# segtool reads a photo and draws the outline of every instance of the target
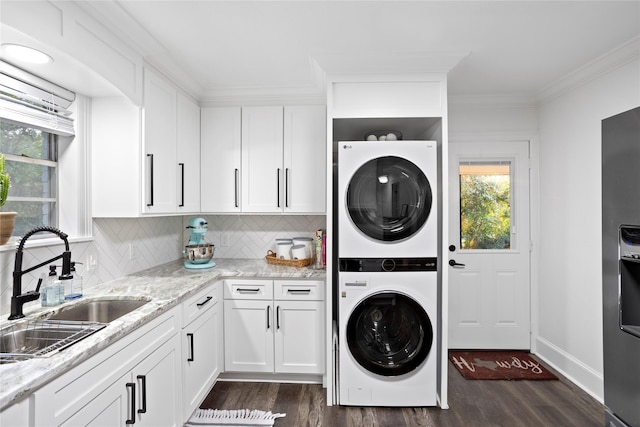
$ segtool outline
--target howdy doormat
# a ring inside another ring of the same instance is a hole
[[[556,380],[559,379],[539,362],[531,357],[530,353],[526,351],[449,351],[449,358],[450,360],[464,378],[471,380]]]

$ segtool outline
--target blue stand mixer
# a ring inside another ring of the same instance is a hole
[[[212,259],[215,248],[213,244],[206,243],[203,236],[206,235],[208,223],[204,218],[191,218],[186,228],[190,230],[190,239],[188,243],[185,247],[184,253],[186,254],[187,258],[184,263],[185,268],[190,269],[202,269],[211,268],[216,265]]]

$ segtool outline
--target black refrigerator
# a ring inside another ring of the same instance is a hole
[[[629,426],[640,427],[640,106],[629,111],[613,116],[602,121],[602,236],[604,384],[604,396],[606,408],[605,423],[607,427]]]

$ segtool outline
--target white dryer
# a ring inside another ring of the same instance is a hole
[[[349,265],[342,266],[344,270],[353,268],[359,263],[361,272],[339,272],[339,373],[339,401],[340,405],[365,406],[400,406],[404,407],[435,406],[437,402],[437,322],[437,281],[436,258],[429,260],[418,260],[432,271],[384,271],[394,260],[384,260],[388,265],[384,268],[369,268],[374,260],[348,260]],[[403,262],[397,259],[394,266],[400,270],[412,270],[411,261]]]
[[[338,143],[338,254],[339,258],[414,257],[437,257],[437,222],[437,145],[435,141],[395,141],[389,142],[347,141]]]

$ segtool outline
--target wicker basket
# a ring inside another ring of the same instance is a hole
[[[303,267],[308,266],[312,264],[313,260],[312,258],[291,260],[287,259],[281,259],[277,258],[276,253],[270,250],[269,250],[265,258],[268,264],[277,265],[296,267]]]

